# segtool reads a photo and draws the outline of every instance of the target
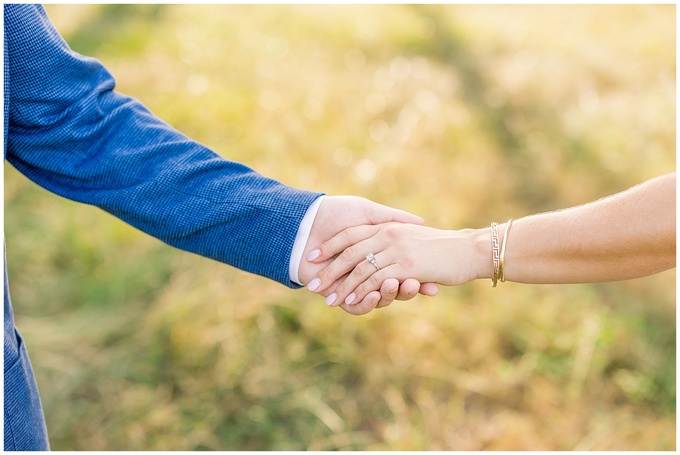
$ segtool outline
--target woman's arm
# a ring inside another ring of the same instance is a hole
[[[588,204],[554,212],[533,215],[514,221],[508,234],[504,259],[504,276],[506,280],[527,283],[574,283],[612,281],[641,277],[675,267],[676,243],[675,218],[675,173],[655,178],[625,191]],[[322,245],[317,262],[341,253],[336,260],[318,275],[322,285],[315,291],[321,291],[338,277],[351,272],[347,280],[328,297],[333,305],[360,301],[364,294],[378,287],[387,278],[413,278],[448,285],[455,285],[493,276],[491,228],[447,231],[418,226],[387,224],[379,226],[362,226],[345,231]],[[369,253],[374,254],[379,270],[364,257]],[[503,239],[508,223],[499,226],[499,240]]]
[[[676,252],[676,177],[674,173],[655,178],[618,194],[587,204],[560,211],[531,216],[515,221],[509,234],[505,260],[505,280],[527,283],[568,283],[614,281],[641,277],[662,271],[675,266]]]

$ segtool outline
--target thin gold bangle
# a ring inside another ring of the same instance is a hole
[[[499,267],[499,277],[501,282],[505,282],[504,271],[504,260],[505,256],[506,246],[508,235],[512,225],[513,221],[511,218],[507,223],[507,227],[504,234],[500,252]]]
[[[498,227],[498,223],[492,221],[491,226],[492,248],[493,274],[492,279],[492,287],[496,287],[498,280],[500,268],[499,241]]]

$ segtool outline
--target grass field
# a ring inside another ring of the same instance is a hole
[[[322,299],[164,245],[97,209],[67,201],[40,188],[6,165],[4,191],[8,270],[17,324],[26,340],[38,380],[53,450],[676,450],[676,270],[628,282],[565,286],[503,284],[493,290],[487,281],[442,290],[436,298],[419,297],[358,318],[325,306]],[[50,17],[74,50],[100,59],[116,77],[120,91],[140,99],[158,116],[215,151],[292,186],[334,194],[355,194],[416,213],[438,228],[474,227],[591,201],[675,169],[676,6],[441,6],[209,6],[49,5]]]

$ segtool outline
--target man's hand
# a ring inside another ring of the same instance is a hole
[[[345,229],[355,226],[369,224],[379,224],[389,222],[399,222],[423,225],[424,221],[419,216],[378,204],[364,198],[352,196],[328,196],[322,201],[313,224],[311,230],[299,269],[299,278],[303,284],[310,284],[318,273],[329,264],[331,260],[318,264],[313,264],[307,260],[308,255],[324,242]],[[416,279],[407,279],[400,285],[396,279],[388,279],[383,284],[379,292],[375,291],[370,293],[359,303],[352,305],[340,304],[342,308],[349,313],[358,315],[365,314],[376,308],[387,306],[395,299],[402,300],[408,300],[414,297],[419,292],[425,295],[435,296],[438,291],[438,285],[434,283],[428,283],[420,284]],[[333,286],[324,291],[323,295],[330,295],[340,282],[336,282]]]

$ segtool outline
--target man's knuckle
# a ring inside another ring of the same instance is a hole
[[[407,300],[415,296],[417,292],[418,291],[411,286],[402,286],[400,290],[398,299],[403,300],[403,299],[407,299]]]

